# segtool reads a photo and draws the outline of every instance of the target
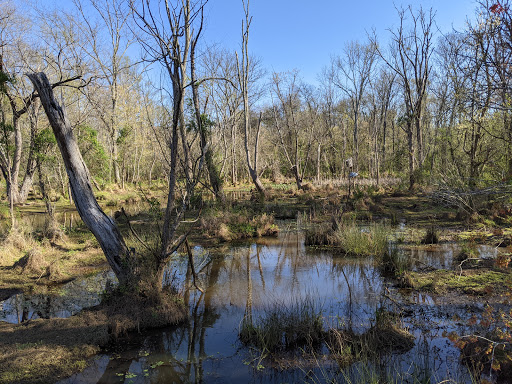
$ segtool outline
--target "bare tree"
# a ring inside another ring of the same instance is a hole
[[[205,82],[206,91],[209,102],[209,112],[213,117],[219,130],[221,135],[218,139],[223,148],[223,156],[221,170],[221,174],[224,172],[229,173],[232,185],[236,185],[238,181],[238,160],[239,156],[238,135],[238,129],[240,125],[241,116],[240,109],[242,102],[240,93],[236,87],[237,79],[236,58],[235,54],[225,50],[217,50],[213,48],[209,48],[203,58],[203,66],[209,75],[215,78],[221,78],[225,80],[219,81],[212,79]],[[227,167],[230,171],[224,171]]]
[[[127,283],[129,279],[133,277],[130,268],[133,264],[128,261],[130,253],[123,238],[113,220],[104,213],[99,206],[92,191],[89,172],[82,157],[71,127],[67,119],[65,112],[55,99],[52,87],[44,73],[29,74],[30,79],[34,85],[53,130],[56,139],[59,146],[69,179],[75,204],[82,219],[97,239],[112,269],[118,278],[121,284]]]
[[[161,282],[169,258],[181,244],[185,240],[184,236],[177,236],[177,229],[189,204],[191,196],[199,179],[203,164],[205,147],[200,147],[200,155],[196,162],[192,161],[191,147],[187,140],[185,129],[184,102],[185,90],[188,85],[186,80],[196,76],[188,72],[193,57],[196,44],[202,30],[203,20],[203,8],[207,1],[192,4],[190,0],[182,0],[175,3],[157,1],[155,5],[151,0],[131,0],[130,4],[136,23],[140,28],[141,33],[145,34],[145,39],[139,39],[146,51],[149,60],[161,64],[168,75],[172,88],[172,117],[169,129],[169,179],[167,203],[164,216],[160,250],[154,253],[156,268],[157,281]],[[184,171],[186,188],[182,193],[182,205],[176,206],[178,167],[178,148],[180,138],[182,143]],[[201,126],[200,112],[194,111],[196,119],[195,123],[197,127]],[[197,83],[193,80],[190,85],[194,94]],[[198,30],[194,30],[194,22],[198,22]],[[161,17],[161,9],[165,16]]]
[[[120,89],[123,85],[123,74],[133,65],[128,58],[128,51],[133,42],[129,37],[129,23],[131,15],[127,2],[123,0],[110,0],[106,1],[88,0],[74,0],[75,6],[78,10],[82,21],[78,25],[84,40],[83,55],[89,58],[92,63],[94,74],[100,78],[95,80],[101,88],[106,88],[109,100],[105,102],[101,97],[101,93],[96,90],[87,94],[106,130],[109,144],[110,170],[110,175],[114,174],[114,181],[119,185],[121,181],[118,147],[117,143],[120,131],[119,110]],[[93,15],[100,19],[95,24]],[[89,86],[86,90],[94,89]],[[86,8],[88,3],[91,7]],[[105,35],[109,37],[104,40]]]
[[[32,186],[36,167],[33,139],[35,135],[30,133],[24,118],[31,107],[35,97],[29,82],[23,76],[24,72],[44,69],[56,73],[59,79],[51,87],[62,85],[78,78],[77,71],[71,76],[67,70],[70,64],[67,49],[71,43],[66,40],[67,36],[73,36],[72,32],[56,41],[42,27],[40,31],[34,29],[29,21],[23,18],[20,11],[8,4],[2,4],[0,12],[3,16],[0,20],[0,71],[1,75],[0,104],[0,127],[1,131],[0,144],[0,169],[6,181],[7,193],[11,205],[22,203],[26,201],[29,191]],[[46,44],[39,47],[28,37],[37,33]],[[25,150],[27,142],[29,143],[28,151]]]
[[[355,169],[358,170],[359,144],[359,118],[364,95],[366,88],[370,81],[377,54],[376,46],[375,42],[370,41],[364,44],[357,42],[350,42],[345,47],[343,56],[333,58],[331,65],[331,71],[332,81],[338,88],[342,90],[349,99],[352,111],[353,121],[353,133]]]
[[[295,179],[296,183],[298,189],[302,189],[302,184],[304,175],[311,151],[314,135],[314,131],[316,108],[312,105],[311,94],[306,86],[300,87],[298,76],[298,71],[284,74],[273,73],[273,92],[279,101],[278,105],[273,105],[272,110],[273,120],[281,148]],[[306,96],[306,111],[302,110],[302,100],[303,92]]]
[[[386,161],[386,144],[387,146],[389,112],[391,108],[396,91],[396,73],[385,67],[381,67],[377,78],[371,83],[372,91],[371,99],[374,111],[374,129],[372,137],[373,139],[373,153],[375,168],[374,174],[377,184],[379,183],[381,165],[385,165]]]
[[[469,34],[474,42],[478,43],[484,51],[486,55],[480,59],[485,67],[487,77],[482,79],[480,87],[485,95],[489,90],[492,94],[489,99],[490,107],[499,115],[503,129],[499,132],[489,132],[494,138],[500,140],[506,147],[507,168],[506,173],[508,179],[512,178],[512,116],[510,104],[512,93],[512,3],[508,0],[497,1],[489,0],[480,0],[479,18],[475,24],[469,26]]]
[[[413,188],[417,181],[416,170],[422,165],[425,156],[423,143],[422,114],[426,100],[426,95],[431,68],[430,60],[433,53],[434,19],[434,13],[431,8],[427,13],[421,7],[416,13],[410,5],[407,9],[398,9],[399,25],[397,29],[391,32],[390,56],[388,59],[382,51],[378,50],[380,56],[397,75],[402,91],[402,96],[404,100],[405,112],[401,119],[401,127],[406,131],[409,154],[409,188]],[[410,16],[411,25],[408,30],[406,24]]]
[[[261,113],[254,133],[252,133],[251,124],[251,114],[249,100],[249,77],[251,65],[249,60],[248,45],[250,26],[252,19],[249,12],[249,6],[250,0],[242,0],[246,20],[242,22],[242,42],[241,57],[239,58],[237,52],[237,62],[238,82],[243,101],[243,106],[244,120],[243,124],[244,140],[244,146],[247,168],[253,183],[261,197],[265,197],[265,189],[260,179],[258,172],[258,162],[259,140],[261,125]],[[254,136],[254,149],[252,150],[248,147],[251,136]]]

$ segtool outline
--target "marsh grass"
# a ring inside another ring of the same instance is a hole
[[[438,230],[434,225],[430,225],[427,229],[425,235],[421,241],[422,244],[435,244],[439,243],[439,237]]]
[[[327,223],[320,223],[313,225],[308,225],[305,229],[305,246],[321,246],[334,245],[335,243],[334,233],[331,225]]]
[[[266,213],[255,213],[248,209],[229,209],[221,210],[212,208],[204,213],[200,220],[200,224],[199,228],[203,235],[210,238],[216,238],[222,241],[228,241],[254,237],[269,236],[276,236],[280,230],[275,223],[274,216]]]
[[[378,259],[378,264],[384,276],[392,277],[399,279],[402,286],[407,287],[410,285],[407,279],[407,271],[410,270],[411,264],[411,260],[404,252],[400,252],[399,247],[393,244],[388,246],[388,251],[382,254]]]
[[[357,256],[370,256],[374,255],[379,256],[386,254],[388,251],[389,238],[391,230],[388,225],[380,223],[372,223],[365,227],[361,227],[354,221],[344,221],[339,224],[337,229],[333,232],[334,242],[341,250],[347,254]]]
[[[445,270],[437,270],[429,272],[408,272],[413,288],[422,291],[429,291],[437,293],[444,293],[448,291],[456,291],[475,296],[483,296],[492,294],[496,295],[508,293],[512,284],[512,275],[507,272],[499,270],[479,269],[471,269],[460,272]]]
[[[263,352],[274,352],[288,350],[296,347],[305,346],[312,346],[320,344],[324,339],[323,321],[321,311],[316,308],[311,298],[297,299],[297,301],[289,306],[277,304],[256,319],[252,319],[251,316],[245,316],[242,321],[239,333],[240,340],[243,344],[252,346]]]
[[[13,228],[8,232],[0,242],[0,266],[11,266],[16,261],[26,254],[30,250],[38,248],[39,245],[32,235],[32,228],[24,223],[24,224]]]

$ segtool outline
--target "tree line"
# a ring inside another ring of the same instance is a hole
[[[177,2],[168,6],[173,11],[165,21],[160,14],[163,3],[147,1],[75,0],[70,11],[27,10],[11,1],[3,1],[0,35],[1,57],[1,141],[0,164],[8,195],[17,204],[26,200],[39,163],[53,188],[66,192],[64,171],[47,134],[47,124],[25,73],[45,71],[58,90],[96,183],[135,183],[167,177],[171,163],[164,150],[170,139],[167,126],[175,124],[179,135],[177,146],[180,176],[192,181],[195,156],[206,147],[206,178],[216,194],[223,182],[235,184],[250,176],[259,190],[263,189],[260,178],[293,178],[300,189],[304,179],[338,178],[344,173],[344,160],[351,157],[359,174],[378,180],[387,174],[407,178],[411,188],[418,183],[449,179],[475,186],[481,181],[507,179],[512,173],[512,132],[509,112],[511,35],[509,3],[480,2],[475,19],[464,31],[439,32],[435,22],[435,11],[409,7],[397,9],[398,26],[387,31],[387,41],[381,41],[372,33],[364,41],[347,41],[319,75],[319,85],[305,84],[298,71],[268,72],[250,52],[250,23],[249,2],[243,4],[246,13],[239,52],[209,46],[200,40],[204,7],[215,7],[214,2]],[[190,15],[178,20],[185,6],[191,8]]]
[[[438,31],[435,10],[411,7],[396,8],[397,26],[388,30],[384,40],[370,32],[365,40],[340,43],[343,47],[324,67],[316,86],[303,82],[299,71],[268,72],[250,52],[251,17],[249,0],[240,2],[244,12],[238,52],[207,44],[202,38],[205,9],[216,6],[214,1],[76,0],[67,11],[29,8],[9,0],[0,3],[0,165],[10,206],[25,202],[36,179],[45,200],[49,190],[93,204],[90,196],[81,196],[71,182],[70,169],[63,152],[72,135],[85,168],[74,168],[83,178],[82,188],[102,188],[105,184],[148,183],[165,179],[169,190],[160,247],[153,260],[160,275],[171,253],[183,242],[183,236],[177,236],[177,228],[198,185],[211,192],[219,202],[224,200],[223,186],[250,180],[263,199],[266,195],[263,180],[293,179],[300,190],[307,180],[337,179],[346,176],[345,160],[352,157],[355,172],[378,183],[387,176],[400,177],[410,190],[423,183],[476,188],[510,180],[512,173],[512,119],[510,104],[511,87],[512,15],[508,0],[499,3],[482,0],[475,11],[475,19],[462,31]],[[119,277],[127,273],[117,256],[129,257],[130,252],[112,228],[116,244],[111,264]]]

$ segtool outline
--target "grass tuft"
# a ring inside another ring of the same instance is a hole
[[[274,220],[274,216],[265,213],[257,214],[245,209],[234,209],[222,211],[216,209],[212,209],[204,213],[200,221],[200,229],[205,236],[211,238],[216,238],[222,241],[228,241],[247,238],[266,236],[277,236],[279,229]]]
[[[403,353],[411,349],[414,345],[414,336],[406,329],[402,325],[400,321],[400,317],[396,314],[380,308],[376,310],[375,319],[375,324],[365,332],[361,334],[357,334],[350,330],[331,328],[328,333],[327,345],[331,353],[340,366],[346,366],[356,361],[364,360],[377,357],[384,353],[393,352]]]
[[[244,317],[239,334],[239,338],[243,344],[253,346],[262,351],[274,352],[307,345],[316,345],[322,342],[324,336],[322,315],[320,311],[316,310],[311,299],[307,298],[301,300],[299,299],[293,304],[289,306],[277,305],[274,308],[267,310],[265,314],[254,320],[249,316]]]
[[[354,221],[349,221],[347,222],[342,222],[334,233],[335,244],[341,248],[346,254],[357,256],[370,256],[374,255],[379,256],[386,254],[388,251],[388,238],[390,234],[390,229],[387,225],[379,223],[371,223],[368,227],[362,228]]]

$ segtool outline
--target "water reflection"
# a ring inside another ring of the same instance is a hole
[[[100,303],[101,295],[108,281],[115,282],[115,277],[112,271],[105,271],[88,277],[74,280],[45,294],[16,294],[4,301],[0,302],[0,321],[4,321],[12,323],[20,323],[31,319],[44,318],[42,319],[69,317],[79,312],[84,308],[92,307]]]
[[[399,252],[401,252],[409,258],[411,262],[410,266],[413,271],[419,271],[433,269],[453,269],[458,255],[462,252],[462,248],[458,244],[450,243],[445,244],[439,244],[423,246],[409,247],[403,247],[399,248]],[[503,249],[488,245],[476,245],[473,247],[474,257],[481,259],[495,259],[500,252],[503,252]]]
[[[84,372],[60,383],[81,383],[88,382],[107,383],[123,381],[127,383],[202,383],[225,382],[269,383],[337,380],[346,383],[352,378],[379,377],[384,383],[393,378],[407,381],[414,377],[432,378],[438,381],[456,377],[459,382],[471,382],[466,368],[459,363],[459,352],[443,335],[443,331],[467,332],[463,318],[472,314],[464,307],[437,303],[430,297],[408,292],[402,294],[380,275],[371,258],[360,259],[335,256],[328,252],[306,249],[302,233],[296,231],[283,233],[276,239],[270,239],[207,252],[199,247],[192,249],[199,285],[205,293],[193,288],[192,273],[186,256],[179,256],[174,262],[175,270],[167,275],[184,288],[184,297],[190,308],[190,320],[186,325],[132,336],[127,342],[111,353],[108,364],[96,364],[102,372],[101,377]],[[389,354],[376,361],[364,364],[353,364],[341,373],[334,363],[324,356],[326,350],[319,351],[316,357],[297,361],[297,356],[283,357],[277,361],[259,359],[262,369],[258,369],[258,355],[238,342],[238,330],[244,316],[255,319],[270,308],[277,306],[289,306],[304,297],[311,297],[318,309],[322,309],[326,325],[344,325],[359,333],[371,327],[376,309],[385,306],[405,314],[405,324],[416,337],[416,347],[404,354]],[[415,257],[440,268],[447,262],[433,251],[424,256],[416,252]]]
[[[55,210],[54,217],[58,224],[70,230],[78,226],[84,225],[79,215],[74,206],[70,206],[66,207],[60,207]],[[37,209],[39,210],[34,210],[30,207],[26,208],[32,210],[21,210],[21,216],[25,224],[34,229],[39,230],[44,228],[48,216],[43,206]],[[144,202],[137,202],[135,203],[124,203],[122,206],[129,215],[137,213],[144,208]],[[116,212],[121,208],[117,207],[107,206],[102,208],[106,214],[114,218]]]

